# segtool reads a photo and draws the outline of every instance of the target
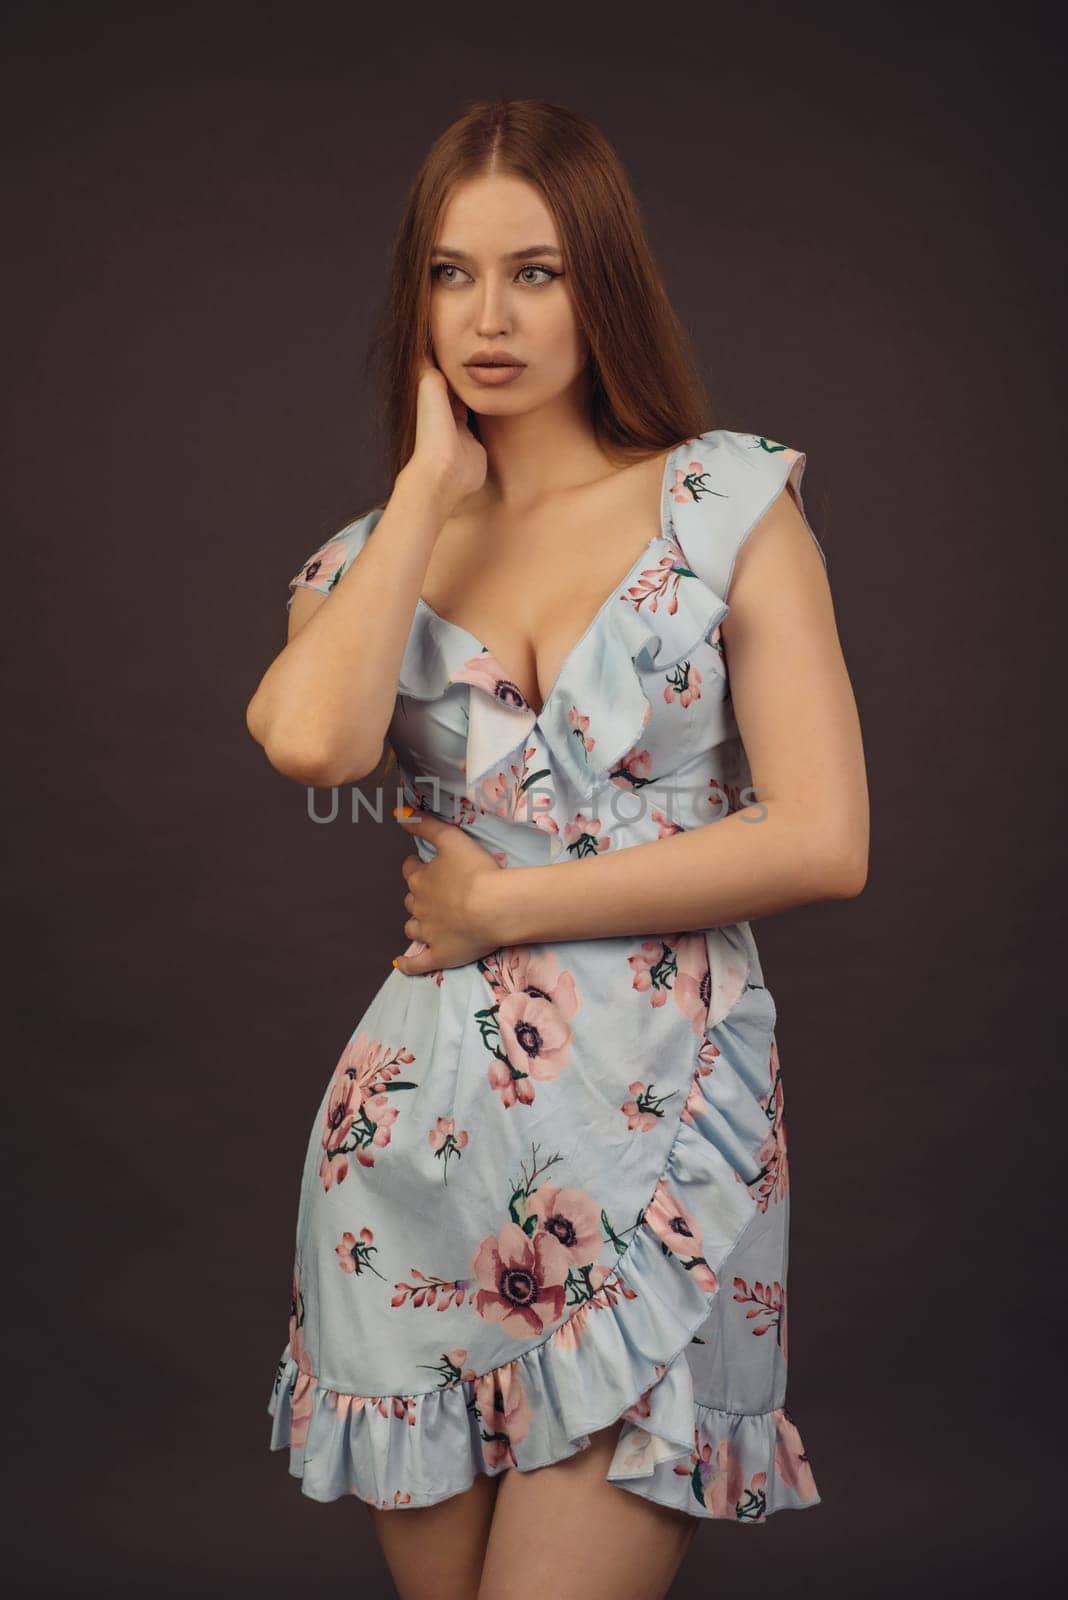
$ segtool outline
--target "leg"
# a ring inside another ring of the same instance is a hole
[[[525,1474],[511,1469],[502,1480],[493,1517],[478,1600],[579,1600],[663,1600],[696,1531],[698,1518],[646,1500],[604,1479],[623,1423],[619,1420],[590,1436],[589,1448],[564,1461]]]
[[[377,1539],[400,1600],[473,1600],[478,1592],[484,1554],[500,1478],[479,1472],[469,1490],[428,1507],[383,1510],[368,1505]]]

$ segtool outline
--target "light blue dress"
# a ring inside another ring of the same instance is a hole
[[[381,1509],[427,1506],[468,1489],[476,1474],[540,1468],[581,1451],[594,1431],[625,1418],[607,1478],[622,1489],[695,1515],[753,1523],[820,1500],[798,1428],[786,1408],[789,1193],[783,1083],[774,1030],[777,1015],[748,922],[706,929],[504,947],[473,963],[416,976],[390,970],[345,1044],[313,1120],[299,1195],[289,1328],[269,1399],[272,1449],[289,1448],[289,1470],[319,1502],[351,1494]],[[805,454],[759,436],[716,429],[677,445],[664,466],[661,529],[612,590],[561,666],[538,714],[474,635],[418,601],[402,664],[389,736],[406,800],[464,828],[505,867],[569,862],[703,826],[741,809],[760,822],[732,703],[720,631],[736,557],[746,536],[786,486],[800,509]],[[376,507],[314,552],[291,582],[331,593],[382,514]],[[411,837],[424,861],[434,847]]]

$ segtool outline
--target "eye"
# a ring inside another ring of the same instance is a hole
[[[545,275],[539,282],[549,281],[561,275],[560,274],[546,267],[541,266],[530,263],[519,269],[523,272],[532,272],[541,273]]]
[[[453,263],[439,263],[431,267],[431,275],[432,279],[450,282],[454,280],[444,278],[443,275],[447,272],[458,272],[462,270]]]
[[[535,287],[540,286],[561,276],[562,274],[547,267],[528,262],[518,270],[517,277],[524,273],[535,273],[542,274],[541,278],[524,280],[526,286]],[[446,277],[450,273],[462,273],[464,270],[449,261],[432,265],[430,271],[433,280],[450,284],[458,282],[458,278]]]

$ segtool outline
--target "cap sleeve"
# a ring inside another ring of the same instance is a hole
[[[716,429],[699,436],[679,452],[674,499],[681,504],[673,509],[676,519],[689,526],[693,538],[687,548],[700,556],[702,578],[726,602],[738,554],[749,535],[785,488],[789,491],[826,569],[827,558],[807,518],[800,486],[807,459],[805,452],[759,435]]]
[[[298,587],[311,588],[324,595],[329,594],[356,557],[385,508],[377,507],[344,526],[309,555],[287,585],[292,592]],[[286,601],[287,613],[292,604],[293,595],[291,591]]]

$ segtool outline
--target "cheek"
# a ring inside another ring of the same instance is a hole
[[[432,297],[429,306],[429,324],[431,337],[439,358],[444,354],[447,358],[455,346],[459,335],[459,309],[454,302],[451,306],[446,296]]]
[[[548,314],[537,338],[547,369],[551,368],[558,378],[568,380],[583,368],[588,352],[587,342],[570,308],[562,312],[557,308]]]

